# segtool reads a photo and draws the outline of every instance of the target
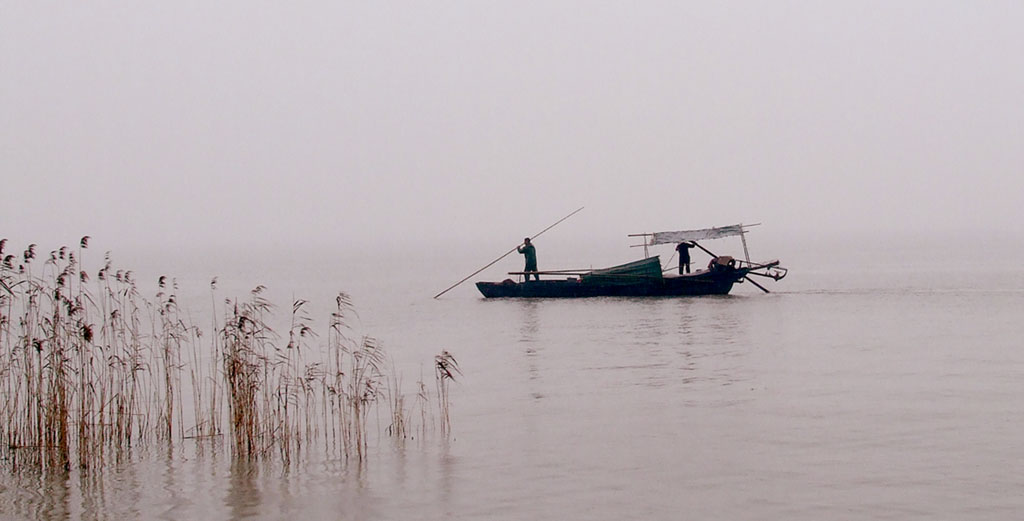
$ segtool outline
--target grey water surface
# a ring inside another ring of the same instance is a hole
[[[0,511],[5,519],[585,519],[1010,519],[1024,511],[1024,353],[1021,349],[1024,271],[999,264],[974,272],[934,263],[920,269],[901,265],[806,266],[762,293],[746,283],[727,297],[558,300],[483,300],[467,286],[435,301],[436,279],[410,285],[369,277],[351,279],[362,327],[382,339],[402,367],[408,389],[423,374],[432,379],[431,356],[445,349],[457,356],[464,374],[452,388],[452,437],[428,436],[397,444],[385,437],[375,442],[364,466],[315,452],[290,466],[234,461],[224,445],[187,441],[169,450],[146,449],[88,479],[75,471],[62,477],[0,472]],[[332,268],[295,275],[295,285],[316,291]]]

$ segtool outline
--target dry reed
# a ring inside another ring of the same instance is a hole
[[[435,376],[437,387],[441,429],[443,435],[447,437],[451,434],[450,404],[449,383],[455,381],[455,374],[461,375],[461,371],[456,360],[452,354],[446,350],[435,357]]]
[[[179,306],[177,282],[160,276],[154,301],[141,296],[132,272],[115,268],[108,252],[94,278],[80,265],[90,238],[83,237],[76,252],[68,248],[55,249],[40,267],[34,243],[19,256],[4,254],[9,242],[0,239],[0,456],[6,462],[54,471],[101,468],[109,455],[121,461],[133,447],[156,442],[172,445],[186,439],[219,441],[226,433],[233,456],[243,459],[279,458],[285,465],[304,455],[318,439],[326,452],[362,462],[368,457],[373,426],[394,440],[403,440],[413,432],[428,433],[427,394],[421,378],[417,398],[419,422],[407,410],[398,372],[377,339],[355,333],[348,323],[355,312],[349,295],[339,293],[329,320],[326,344],[320,345],[304,300],[294,299],[285,343],[270,326],[275,309],[260,285],[244,300],[226,300],[220,320],[213,306],[210,334],[205,334]],[[460,368],[447,350],[434,358],[441,432],[451,435],[449,385]],[[387,408],[386,425],[381,429],[381,400]],[[210,284],[212,303],[217,303],[215,278]]]

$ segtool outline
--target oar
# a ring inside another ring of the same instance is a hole
[[[466,277],[433,297],[435,299],[453,289],[467,280],[493,265],[512,253],[518,250],[525,242],[518,245],[488,264],[476,271]],[[544,233],[582,210],[585,207],[581,207],[534,235],[531,239],[531,241]]]
[[[748,277],[748,276],[744,275],[744,279],[757,287],[766,293],[770,293],[770,291],[765,288],[758,283]]]
[[[690,243],[702,250],[714,258],[715,258],[719,257],[714,253],[705,248],[695,241],[690,241]]]
[[[746,275],[744,275],[743,278],[761,290],[766,293],[770,293],[770,291],[750,278]],[[691,243],[699,248],[713,257],[718,257],[716,255],[699,244],[695,241],[691,241]]]

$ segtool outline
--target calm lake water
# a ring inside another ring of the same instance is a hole
[[[361,328],[381,339],[397,359],[409,388],[421,373],[432,379],[431,358],[445,348],[457,357],[465,374],[452,388],[452,439],[430,436],[398,446],[386,439],[375,444],[364,467],[316,454],[292,466],[235,463],[224,446],[186,442],[169,450],[142,450],[91,479],[0,472],[0,511],[5,519],[597,519],[1011,519],[1024,512],[1024,355],[1020,340],[1024,332],[1024,269],[995,257],[973,264],[949,261],[940,253],[897,262],[891,251],[864,251],[856,258],[786,246],[779,254],[793,271],[766,294],[745,283],[727,297],[646,299],[606,298],[579,300],[483,300],[468,283],[437,301],[429,297],[470,272],[438,260],[398,279],[372,276],[371,263],[319,262],[315,269],[292,265],[278,282],[286,301],[293,293],[328,306],[333,290],[348,289],[356,301]],[[512,258],[473,280],[502,278],[522,261]],[[181,283],[197,285],[196,303],[208,302],[200,271]],[[234,272],[240,288],[261,273]],[[220,274],[228,293],[233,278]]]

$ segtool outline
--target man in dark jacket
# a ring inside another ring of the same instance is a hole
[[[690,273],[690,260],[689,249],[694,247],[692,243],[683,242],[678,244],[677,249],[679,256],[679,273],[684,275],[684,268],[686,273]]]
[[[525,279],[528,282],[530,275],[531,271],[538,282],[539,280],[539,274],[535,273],[538,271],[537,264],[536,249],[532,244],[530,238],[525,238],[523,245],[519,247],[517,251],[525,256],[525,265],[524,272],[526,272]]]

